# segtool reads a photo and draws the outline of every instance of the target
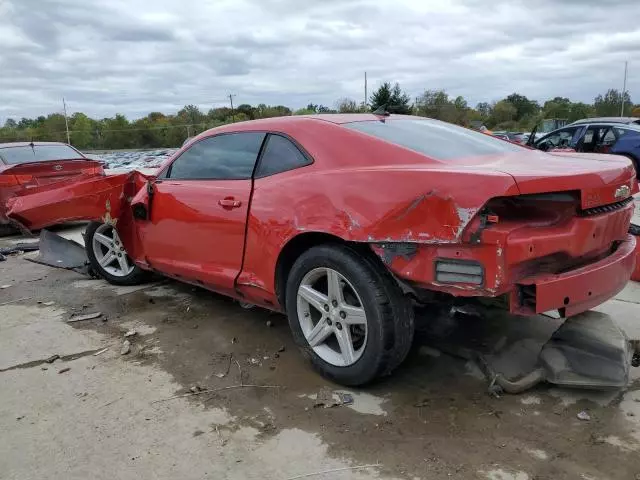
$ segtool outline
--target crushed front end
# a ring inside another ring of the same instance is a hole
[[[635,239],[628,231],[634,207],[631,191],[638,189],[634,182],[619,186],[608,187],[599,192],[584,190],[499,197],[491,199],[474,215],[455,242],[381,242],[371,243],[371,247],[403,285],[412,291],[419,300],[443,294],[455,297],[480,297],[499,303],[512,313],[530,315],[556,310],[564,317],[572,316],[601,304],[623,289],[635,267]]]

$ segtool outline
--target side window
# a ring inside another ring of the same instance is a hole
[[[221,180],[242,179],[250,179],[252,174],[259,151],[264,137],[264,133],[248,132],[224,134],[206,138],[194,144],[184,152],[172,163],[167,172],[166,178],[175,179],[217,179]]]
[[[579,129],[579,127],[572,127],[570,128],[563,129],[551,134],[544,138],[539,142],[538,147],[543,150],[548,150],[554,148],[560,148],[567,147],[571,144],[573,137]]]
[[[295,144],[288,139],[280,135],[270,134],[263,152],[256,174],[256,178],[266,177],[274,174],[290,170],[308,165],[312,163],[298,148]]]
[[[618,140],[619,139],[624,136],[628,138],[629,137],[635,137],[640,136],[640,131],[616,127],[614,127],[614,132],[617,136]]]
[[[616,139],[612,128],[608,128],[608,129],[601,131],[601,136],[600,143],[603,144],[610,145],[614,143]]]

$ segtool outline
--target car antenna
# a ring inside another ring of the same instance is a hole
[[[374,115],[383,116],[390,116],[390,114],[387,110],[386,107],[388,106],[385,104],[381,105],[377,108],[377,109],[372,112]]]

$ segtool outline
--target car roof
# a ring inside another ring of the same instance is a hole
[[[587,118],[578,120],[571,123],[570,125],[589,123],[600,123],[604,122],[608,123],[625,124],[631,124],[636,123],[640,124],[640,118],[636,117],[594,117],[592,118]]]
[[[285,131],[292,128],[296,128],[303,123],[329,124],[338,125],[357,122],[376,121],[391,119],[422,119],[429,120],[425,117],[419,117],[408,115],[393,115],[383,116],[370,113],[355,113],[351,114],[329,114],[297,115],[273,117],[226,124],[206,130],[195,137],[199,139],[220,133],[226,133],[248,131]]]
[[[16,142],[0,143],[0,149],[5,148],[19,147],[32,146],[30,145],[37,146],[56,145],[67,146],[67,144],[60,142],[28,142]]]

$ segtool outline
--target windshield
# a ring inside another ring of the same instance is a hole
[[[369,121],[348,123],[344,124],[345,127],[365,133],[424,154],[435,159],[448,159],[515,152],[521,152],[524,147],[519,146],[491,136],[472,130],[436,120],[420,118],[410,119],[386,119],[382,121]]]
[[[8,164],[18,164],[45,161],[50,161],[76,159],[85,159],[82,155],[74,149],[66,145],[37,145],[30,145],[2,148],[0,148],[0,157]]]

